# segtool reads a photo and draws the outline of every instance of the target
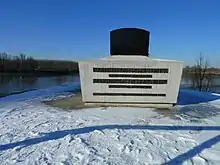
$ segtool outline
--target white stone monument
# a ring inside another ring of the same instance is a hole
[[[183,64],[182,62],[173,60],[155,59],[148,56],[148,46],[147,44],[147,49],[142,51],[146,53],[145,55],[137,53],[133,55],[117,54],[98,60],[79,61],[80,80],[81,84],[82,97],[84,104],[91,104],[107,106],[137,106],[146,107],[169,108],[176,104],[178,95],[182,72]],[[134,53],[136,48],[130,48],[128,46],[120,45],[129,49]],[[125,30],[138,30],[140,29],[126,28]],[[116,50],[123,53],[124,50]],[[149,45],[149,36],[148,38],[148,43]],[[130,36],[127,33],[126,36]],[[131,40],[135,40],[133,37]],[[114,53],[114,50],[110,51]]]

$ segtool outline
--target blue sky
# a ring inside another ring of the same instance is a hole
[[[0,52],[7,52],[16,55],[22,52],[37,58],[44,58],[66,60],[96,59],[105,56],[109,56],[109,32],[114,29],[124,27],[137,27],[146,29],[151,32],[150,45],[150,53],[152,57],[182,60],[187,64],[193,64],[200,52],[206,56],[212,65],[220,67],[220,0],[122,0],[18,0],[0,0]]]

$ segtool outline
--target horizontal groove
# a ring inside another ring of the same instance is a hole
[[[152,75],[144,75],[130,74],[109,74],[109,77],[123,77],[136,78],[152,78]]]
[[[143,89],[141,88],[146,89],[150,89],[153,87],[151,86],[137,85],[109,85],[109,88],[136,88]]]
[[[169,69],[167,68],[93,68],[93,72],[122,72],[126,73],[124,72],[131,73],[168,73],[169,71]]]
[[[123,84],[167,84],[167,80],[162,80],[152,79],[148,80],[136,79],[93,79],[93,83],[107,83],[112,84],[110,83]]]
[[[155,93],[93,93],[93,96],[160,96],[165,97],[166,95],[167,94]]]
[[[104,103],[111,104],[127,104],[125,105],[134,104],[144,104],[142,105],[147,104],[165,104],[163,105],[171,104],[175,104],[177,103],[169,102],[166,103],[162,102],[129,102],[131,101],[127,102],[119,102],[121,101],[116,102],[102,101],[103,102],[99,101],[86,101],[86,103],[91,103],[104,104],[102,103],[106,104]]]

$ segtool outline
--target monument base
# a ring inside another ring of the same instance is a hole
[[[85,105],[88,106],[93,106],[108,107],[134,107],[149,108],[167,109],[173,108],[172,107],[176,104],[166,103],[160,103],[162,104],[158,103],[114,103],[98,102],[85,102]]]

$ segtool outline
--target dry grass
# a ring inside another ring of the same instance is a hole
[[[43,101],[44,104],[55,107],[60,108],[64,110],[75,110],[89,108],[97,108],[102,107],[100,108],[113,107],[129,107],[146,108],[155,108],[156,105],[139,105],[139,106],[135,104],[103,104],[99,103],[85,104],[82,100],[81,92],[77,92],[75,95],[68,97],[67,97],[60,99],[47,101]],[[157,107],[156,109],[160,109],[160,111],[163,111],[171,109],[169,108],[162,108],[162,109]]]
[[[74,109],[80,109],[89,108],[93,108],[96,106],[88,106],[83,103],[85,102],[82,102],[81,92],[77,92],[76,94],[70,97],[66,97],[61,99],[56,100],[44,101],[42,102],[45,103],[47,105],[49,105],[55,107],[61,108],[65,110]]]

